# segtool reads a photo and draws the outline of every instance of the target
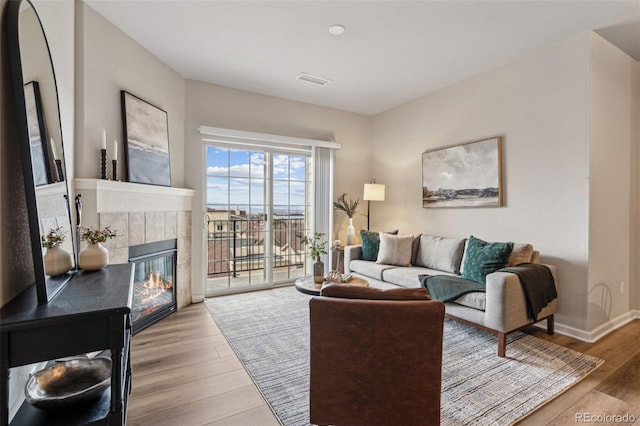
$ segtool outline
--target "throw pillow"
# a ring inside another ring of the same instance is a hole
[[[467,243],[464,261],[464,268],[462,277],[468,279],[481,283],[485,283],[486,275],[496,271],[505,266],[510,255],[513,249],[513,242],[503,243],[490,243],[471,236]]]
[[[331,283],[323,286],[319,295],[323,296],[352,299],[387,300],[428,300],[429,298],[425,288],[400,288],[382,289],[370,287],[364,287],[346,284]]]
[[[447,272],[458,274],[460,269],[461,262],[465,244],[465,239],[442,238],[442,237],[423,234],[420,238],[419,248],[416,265]]]
[[[523,263],[531,263],[534,251],[533,246],[527,243],[514,243],[513,250],[507,262],[507,266],[516,266]]]
[[[383,264],[401,266],[411,266],[412,245],[414,239],[414,235],[391,235],[384,233],[380,233],[380,243],[378,256],[376,262],[378,264]]]
[[[366,230],[361,230],[360,232],[362,243],[361,260],[376,261],[378,256],[380,240],[379,236],[379,232],[370,231]],[[387,231],[388,234],[396,235],[399,230]]]

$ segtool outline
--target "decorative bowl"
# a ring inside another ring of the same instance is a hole
[[[96,397],[105,389],[110,386],[111,378],[111,359],[107,357],[78,357],[76,358],[67,358],[33,374],[29,379],[25,387],[25,398],[30,404],[43,409],[55,409],[64,408],[85,402]]]

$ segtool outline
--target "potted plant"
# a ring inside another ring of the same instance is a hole
[[[72,267],[71,255],[61,247],[66,237],[66,230],[62,227],[49,229],[49,232],[41,237],[42,248],[43,247],[47,249],[43,257],[45,269],[45,273],[50,276],[54,276],[63,274],[69,271]]]
[[[102,229],[93,227],[87,228],[81,228],[80,239],[83,241],[87,242],[87,246],[79,253],[78,260],[79,266],[83,269],[89,271],[99,270],[108,264],[109,260],[108,250],[101,245],[109,239],[117,236],[117,232],[108,227]]]
[[[324,263],[320,259],[320,255],[327,254],[326,245],[327,241],[323,239],[324,233],[317,232],[311,237],[305,236],[301,239],[301,243],[309,248],[309,255],[314,260],[313,267],[313,274],[314,282],[319,283],[323,282],[324,278]]]
[[[347,215],[349,219],[349,224],[347,228],[347,240],[346,244],[350,245],[355,243],[354,239],[355,237],[355,229],[353,225],[353,217],[356,213],[359,202],[359,198],[354,201],[350,198],[347,202],[347,194],[343,192],[338,198],[338,200],[333,203],[334,209],[337,210],[344,211]]]

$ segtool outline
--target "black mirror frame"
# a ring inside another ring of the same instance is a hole
[[[67,274],[57,277],[47,277],[45,272],[39,225],[39,220],[36,195],[36,188],[33,173],[24,88],[23,70],[21,58],[19,34],[19,15],[23,2],[28,3],[33,10],[38,20],[49,55],[55,88],[56,102],[58,106],[58,121],[61,125],[57,83],[48,42],[42,24],[35,8],[29,0],[10,0],[7,5],[7,37],[14,102],[16,109],[16,127],[21,156],[29,225],[36,290],[38,304],[48,303],[64,286],[71,278],[73,274]],[[71,220],[67,188],[66,201],[67,215],[71,224]],[[74,260],[77,265],[75,258],[77,254],[73,252]]]

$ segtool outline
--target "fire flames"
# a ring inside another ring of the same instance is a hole
[[[165,280],[160,272],[151,271],[146,279],[142,281],[138,281],[134,287],[133,302],[133,317],[134,321],[146,316],[150,314],[166,304],[171,304],[173,295],[173,280]]]
[[[143,286],[147,289],[152,289],[167,290],[173,287],[173,281],[165,281],[160,272],[156,272],[150,271],[149,276],[147,280],[143,282]]]

